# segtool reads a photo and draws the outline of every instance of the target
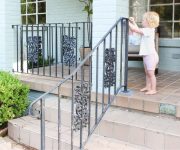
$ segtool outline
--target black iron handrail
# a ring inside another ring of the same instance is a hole
[[[13,67],[13,71],[28,74],[33,74],[41,76],[59,77],[64,78],[72,72],[77,66],[83,58],[79,55],[79,51],[82,47],[84,52],[84,47],[88,47],[92,49],[92,22],[73,22],[71,23],[50,23],[44,24],[22,25],[11,25],[14,30],[16,55],[16,62]]]
[[[71,83],[72,104],[71,107],[71,123],[70,127],[71,131],[71,149],[73,149],[73,138],[74,132],[79,131],[80,137],[79,142],[79,148],[82,149],[87,141],[89,136],[92,134],[106,112],[112,103],[115,97],[123,87],[124,92],[127,92],[127,83],[128,55],[128,18],[121,18],[117,20],[117,21],[96,45],[92,50],[70,75],[67,76],[64,80],[57,83],[54,87],[31,103],[29,107],[29,115],[33,116],[32,109],[34,105],[38,102],[40,102],[40,106],[41,130],[41,150],[45,150],[45,113],[44,109],[45,105],[45,98],[51,93],[55,90],[58,90],[58,150],[60,147],[60,141],[61,113],[60,114],[61,106],[61,88],[67,81]],[[87,61],[90,61],[89,70],[89,75],[88,79],[85,79],[84,66]],[[95,104],[95,110],[94,123],[91,122],[91,107]],[[83,140],[83,128],[87,128],[87,137]],[[80,72],[80,79],[76,80],[76,75]],[[78,105],[78,109],[81,108],[79,113],[77,114],[76,104]],[[99,60],[100,52],[102,52],[102,61]],[[102,110],[99,115],[98,112],[100,105]],[[102,99],[99,98],[98,94],[102,94]],[[102,79],[101,87],[99,85],[100,79]],[[92,93],[94,93],[95,98],[93,99]],[[79,120],[79,124],[74,124],[74,122],[78,122]],[[104,99],[107,94],[108,99]],[[95,73],[94,79],[92,72]],[[103,71],[99,71],[100,68]],[[76,87],[75,84],[79,84]],[[94,72],[93,67],[95,70]],[[99,87],[101,90],[100,92]]]

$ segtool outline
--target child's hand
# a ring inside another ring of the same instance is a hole
[[[133,24],[135,23],[135,19],[133,17],[129,17],[129,21]]]

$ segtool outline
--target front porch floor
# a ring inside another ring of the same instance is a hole
[[[119,99],[118,101],[115,101],[116,105],[139,110],[143,110],[148,112],[161,113],[166,114],[173,115],[177,117],[180,117],[180,72],[159,70],[159,73],[156,75],[157,79],[157,89],[158,93],[154,95],[147,95],[143,92],[139,92],[141,91],[139,90],[145,86],[145,77],[144,70],[142,69],[133,68],[129,68],[128,73],[128,89],[130,90],[129,94],[125,94],[121,93],[118,95]]]
[[[142,111],[154,113],[158,113],[172,115],[177,117],[180,118],[180,72],[159,70],[159,72],[157,75],[157,87],[158,93],[154,95],[147,95],[143,92],[139,92],[141,91],[139,90],[145,86],[145,76],[144,71],[143,69],[133,68],[129,68],[128,73],[128,88],[130,92],[125,94],[121,92],[117,95],[116,99],[113,104],[113,105]],[[28,74],[21,74],[20,72],[19,77],[24,83],[29,84],[31,89],[34,90],[46,92],[47,91],[56,85],[63,78],[54,78],[45,76],[41,76]],[[63,87],[63,93],[62,95],[71,97],[71,85],[72,84],[68,83]],[[88,77],[88,70],[86,70],[86,77]],[[57,94],[57,91],[54,92]],[[91,100],[94,101],[94,99]]]

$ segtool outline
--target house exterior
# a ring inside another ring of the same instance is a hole
[[[107,31],[118,18],[123,16],[124,17],[133,16],[137,17],[137,21],[139,21],[143,13],[148,10],[153,10],[159,12],[161,17],[160,34],[159,52],[160,60],[159,67],[160,69],[180,71],[180,44],[179,40],[180,36],[179,27],[180,27],[179,14],[180,1],[176,0],[172,2],[171,0],[164,2],[160,0],[159,1],[149,0],[144,1],[138,0],[131,0],[127,1],[119,0],[94,0],[93,5],[93,14],[92,18],[93,26],[93,46],[97,43]],[[13,0],[5,1],[7,0],[2,0],[0,8],[0,17],[1,37],[0,44],[1,42],[0,59],[0,70],[7,70],[11,71],[13,67],[13,63],[16,61],[15,58],[16,56],[15,39],[12,28],[13,24],[22,24],[30,23],[28,24],[41,23],[49,23],[82,21],[86,21],[87,17],[86,13],[82,11],[84,5],[77,0],[30,0],[20,0],[22,1]],[[130,62],[129,65],[132,66],[142,66],[142,62]]]

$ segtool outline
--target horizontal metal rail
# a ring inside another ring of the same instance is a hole
[[[66,76],[64,80],[60,82],[47,92],[32,102],[29,107],[29,114],[33,116],[34,114],[33,109],[36,103],[40,102],[41,136],[41,150],[45,150],[45,112],[44,110],[46,99],[49,95],[55,91],[59,92],[57,96],[58,106],[58,149],[61,149],[61,136],[63,136],[61,133],[61,127],[63,123],[61,110],[61,106],[62,96],[68,93],[72,99],[71,104],[71,112],[69,116],[71,122],[67,125],[71,133],[69,138],[71,141],[71,149],[74,149],[74,142],[75,138],[79,137],[78,141],[80,141],[78,145],[79,149],[83,149],[88,139],[92,134],[98,125],[105,113],[111,105],[120,90],[127,91],[127,80],[128,58],[128,18],[120,18],[109,30],[92,50],[82,61],[71,73],[70,75]],[[68,83],[69,86],[69,92],[67,88],[65,93],[62,92],[63,86]],[[89,64],[88,66],[84,66],[88,60]]]

